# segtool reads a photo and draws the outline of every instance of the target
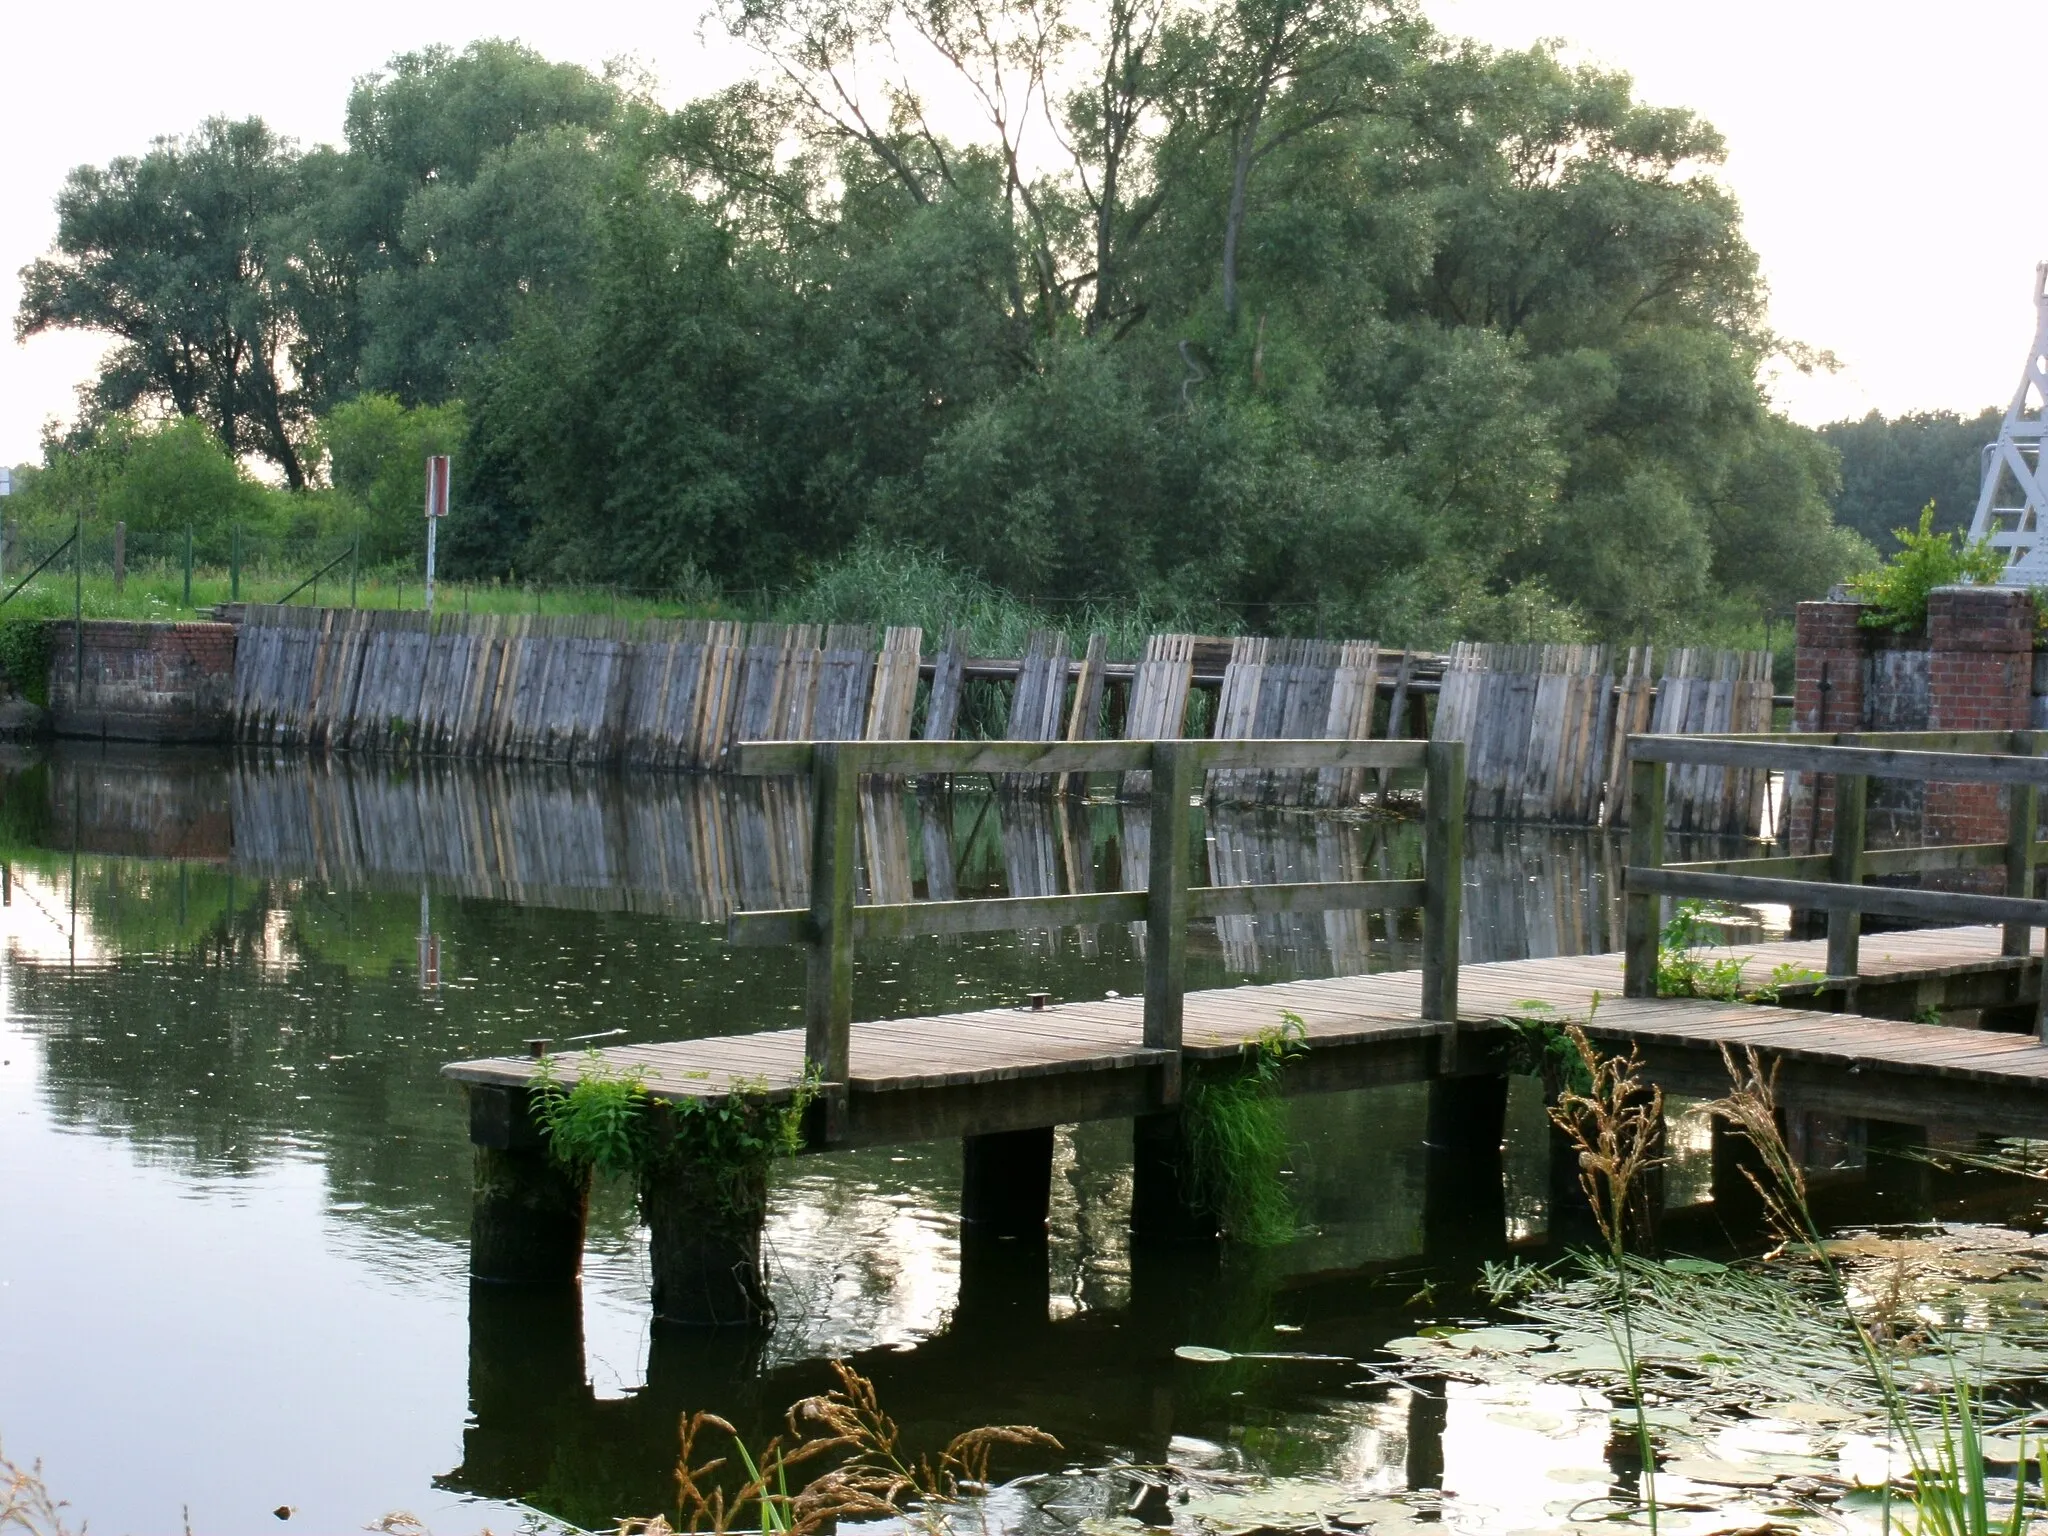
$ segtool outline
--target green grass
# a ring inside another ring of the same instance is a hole
[[[489,614],[606,615],[627,619],[661,618],[748,617],[747,613],[716,600],[623,592],[599,587],[516,587],[498,583],[437,582],[436,611]],[[131,568],[119,592],[108,572],[87,572],[82,583],[83,615],[88,618],[173,621],[205,617],[211,608],[234,600],[227,568],[195,570],[191,604],[185,603],[182,566],[154,565]],[[74,607],[73,577],[52,567],[0,609],[0,622],[22,618],[70,618]],[[423,582],[416,573],[365,572],[356,585],[355,605],[364,608],[419,609],[423,602]],[[239,586],[240,601],[262,603],[280,601],[310,574],[311,566],[258,566],[244,566]],[[294,605],[350,606],[349,582],[345,567],[293,596]]]

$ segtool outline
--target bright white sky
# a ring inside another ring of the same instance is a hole
[[[1772,321],[1779,333],[1837,353],[1845,368],[1833,377],[1781,379],[1778,400],[1800,421],[1943,407],[1967,411],[2007,401],[2031,338],[2033,264],[2048,257],[2048,204],[2039,182],[2039,10],[2018,0],[1987,0],[1934,11],[1889,0],[1727,0],[1707,8],[1648,0],[1425,0],[1438,27],[1511,47],[1542,37],[1564,38],[1575,56],[1631,72],[1645,100],[1696,108],[1726,134],[1731,152],[1724,176],[1740,199],[1772,293]],[[67,168],[142,150],[153,135],[186,131],[208,114],[261,114],[282,132],[306,142],[338,139],[349,81],[403,49],[511,35],[551,56],[591,64],[630,54],[652,69],[672,102],[730,81],[748,62],[728,45],[698,40],[694,4],[647,8],[617,0],[444,0],[435,6],[368,0],[337,13],[244,0],[213,0],[197,11],[137,0],[102,0],[81,35],[78,14],[63,6],[11,6],[0,110],[0,310],[10,318],[18,302],[17,270],[45,249],[54,233],[53,197]],[[43,420],[71,414],[74,386],[91,374],[100,344],[72,334],[17,345],[0,338],[0,464],[34,459]]]

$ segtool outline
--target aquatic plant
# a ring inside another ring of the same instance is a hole
[[[1219,1065],[1195,1064],[1189,1071],[1183,1094],[1182,1113],[1191,1193],[1200,1205],[1215,1212],[1227,1237],[1250,1246],[1276,1246],[1293,1238],[1297,1228],[1296,1213],[1283,1179],[1289,1149],[1288,1122],[1279,1082],[1286,1063],[1304,1051],[1305,1022],[1293,1012],[1283,1012],[1281,1023],[1242,1043],[1237,1058]]]
[[[1941,1405],[1942,1428],[1940,1440],[1914,1457],[1912,1472],[1916,1532],[1921,1536],[2022,1536],[2029,1530],[2027,1473],[2028,1461],[2022,1441],[2013,1503],[2002,1515],[1994,1515],[1989,1493],[1983,1424],[1967,1382],[1954,1377],[1952,1396]],[[2035,1457],[2044,1482],[2048,1482],[2048,1453]]]
[[[1631,1235],[1645,1227],[1648,1214],[1643,1208],[1646,1176],[1665,1161],[1660,1151],[1663,1104],[1661,1089],[1642,1080],[1640,1054],[1633,1045],[1625,1054],[1602,1054],[1593,1046],[1582,1025],[1570,1023],[1562,1031],[1576,1054],[1584,1087],[1566,1087],[1551,1106],[1550,1116],[1577,1149],[1580,1181],[1605,1242],[1614,1277],[1616,1303],[1611,1334],[1622,1364],[1632,1405],[1641,1464],[1642,1498],[1652,1536],[1659,1530],[1655,1490],[1656,1461],[1633,1324],[1628,1247]],[[1595,993],[1592,1012],[1597,1013],[1599,995]]]
[[[73,1528],[64,1521],[63,1512],[70,1505],[53,1497],[44,1481],[40,1461],[25,1468],[10,1460],[0,1446],[0,1532],[17,1532],[24,1536],[74,1536]],[[77,1536],[82,1536],[83,1526],[77,1528]]]
[[[43,620],[11,618],[0,624],[0,679],[10,684],[20,696],[38,707],[47,707],[48,679],[51,649],[48,626]]]
[[[945,1506],[987,1490],[992,1456],[998,1446],[1062,1450],[1056,1438],[1029,1425],[986,1425],[956,1435],[936,1457],[906,1451],[898,1425],[881,1407],[873,1383],[843,1361],[831,1362],[839,1386],[790,1406],[785,1417],[786,1431],[753,1452],[729,1421],[703,1411],[682,1420],[676,1478],[681,1529],[704,1536],[733,1536],[742,1530],[765,1536],[819,1536],[840,1521],[916,1515],[926,1531],[950,1531]],[[728,1437],[745,1478],[731,1490],[717,1476],[729,1467],[726,1456],[698,1461],[698,1444],[708,1430]],[[621,1523],[620,1536],[669,1536],[678,1528],[659,1517]],[[791,1490],[790,1470],[832,1457],[833,1465]]]
[[[1766,1072],[1754,1047],[1747,1048],[1741,1063],[1724,1044],[1721,1052],[1732,1082],[1730,1093],[1709,1108],[1747,1136],[1755,1148],[1764,1172],[1743,1169],[1782,1240],[1806,1251],[1832,1283],[1837,1309],[1851,1331],[1863,1361],[1884,1402],[1889,1426],[1909,1460],[1915,1530],[1919,1536],[1991,1536],[2026,1532],[2026,1445],[2022,1438],[2018,1460],[2021,1470],[2013,1507],[1994,1522],[1987,1493],[1984,1425],[1954,1353],[1949,1354],[1950,1393],[1938,1400],[1941,1436],[1930,1444],[1917,1430],[1893,1360],[1888,1357],[1879,1333],[1855,1307],[1850,1286],[1814,1219],[1804,1177],[1780,1130],[1776,1096],[1777,1062]],[[2040,1472],[2048,1480],[2048,1455],[2036,1454]],[[1894,1283],[1904,1282],[1903,1264]]]

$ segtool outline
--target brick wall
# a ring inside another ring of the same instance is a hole
[[[1796,608],[1796,658],[1793,730],[1811,732],[1852,732],[1864,729],[1870,657],[1877,633],[1860,625],[1865,606],[1854,602],[1801,602]],[[1796,851],[1825,850],[1832,835],[1834,798],[1832,777],[1799,775],[1788,796],[1790,847]]]
[[[1936,731],[2023,730],[2031,726],[2034,606],[2028,591],[1998,587],[1938,588],[1929,601],[1929,728]],[[1928,784],[1923,834],[1935,843],[2002,841],[2006,832],[2005,792],[1995,785]]]
[[[51,660],[48,703],[57,735],[117,740],[168,742],[224,741],[228,738],[236,633],[233,625],[216,623],[158,623],[98,620],[83,625],[83,687],[74,686],[79,674],[77,643],[71,622],[59,620],[49,624]]]

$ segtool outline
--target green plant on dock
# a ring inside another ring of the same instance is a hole
[[[623,1072],[612,1069],[594,1048],[585,1053],[573,1084],[564,1084],[556,1075],[555,1057],[543,1058],[532,1091],[533,1112],[548,1142],[550,1154],[562,1164],[614,1176],[640,1174],[648,1163],[650,1147],[648,1104],[644,1066]]]
[[[1746,962],[1735,955],[1716,957],[1700,953],[1712,941],[1713,931],[1707,919],[1718,909],[1704,901],[1681,901],[1658,934],[1657,991],[1660,997],[1700,997],[1734,1002],[1742,997],[1742,975]]]
[[[1281,1023],[1242,1043],[1237,1057],[1222,1064],[1190,1066],[1182,1106],[1191,1193],[1200,1205],[1215,1212],[1227,1237],[1252,1246],[1275,1246],[1289,1240],[1296,1231],[1296,1213],[1283,1179],[1289,1148],[1288,1121],[1279,1086],[1285,1064],[1304,1052],[1305,1023],[1297,1014],[1284,1012]]]
[[[1554,1100],[1560,1092],[1568,1090],[1583,1094],[1592,1091],[1592,1081],[1555,1005],[1540,999],[1521,999],[1510,1005],[1510,1011],[1499,1021],[1510,1030],[1510,1066],[1514,1071],[1540,1078],[1548,1098]],[[1592,999],[1592,1012],[1597,1012],[1601,996],[1596,990]]]
[[[636,1179],[644,1193],[648,1183],[686,1166],[709,1178],[722,1204],[735,1212],[753,1207],[762,1174],[773,1161],[801,1150],[803,1116],[820,1091],[816,1068],[808,1068],[787,1098],[776,1102],[766,1078],[734,1078],[718,1096],[682,1096],[656,1104],[646,1086],[646,1068],[614,1069],[595,1048],[583,1053],[572,1084],[557,1077],[555,1058],[544,1058],[533,1085],[534,1112],[554,1157],[568,1166]]]
[[[817,1069],[809,1065],[786,1101],[774,1102],[766,1078],[733,1078],[724,1096],[680,1098],[668,1104],[653,1133],[650,1167],[656,1171],[686,1164],[711,1174],[721,1201],[731,1211],[750,1207],[762,1172],[778,1158],[793,1156],[802,1148],[802,1122],[821,1085]]]

